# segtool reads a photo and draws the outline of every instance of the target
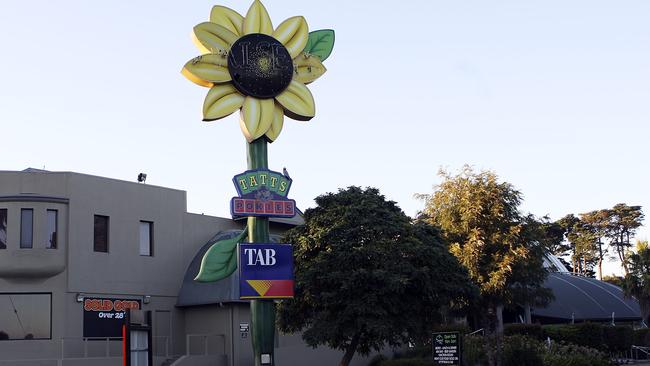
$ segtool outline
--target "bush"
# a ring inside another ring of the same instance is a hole
[[[387,360],[380,363],[380,366],[435,366],[434,362],[430,359],[414,358],[401,358],[399,359]]]
[[[591,348],[573,345],[561,345],[553,342],[550,348],[544,351],[542,358],[544,362],[544,366],[608,366],[612,365],[607,356],[603,353]]]
[[[518,335],[522,335],[530,337],[535,339],[542,340],[544,339],[544,333],[541,325],[537,324],[508,324],[504,326],[504,335],[507,336]]]
[[[502,366],[544,366],[542,358],[543,346],[538,340],[522,335],[505,336],[503,339]]]
[[[469,366],[482,365],[488,365],[488,358],[486,340],[485,336],[474,335],[472,336],[465,336],[463,340],[463,347],[462,351],[463,357],[463,365]]]
[[[640,328],[642,329],[637,329],[633,331],[633,344],[639,346],[650,346],[650,328]]]
[[[634,334],[632,328],[627,326],[604,326],[603,329],[603,339],[608,351],[613,352],[624,352],[630,350],[633,343]]]
[[[591,323],[579,323],[581,324],[569,325],[548,325],[543,327],[544,334],[544,338],[548,337],[557,342],[562,342],[598,349],[606,349],[603,339],[603,327],[601,324]]]

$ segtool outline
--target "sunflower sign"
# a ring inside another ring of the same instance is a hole
[[[205,253],[196,280],[203,282],[219,281],[234,273],[242,257],[252,261],[247,268],[240,268],[241,276],[246,277],[242,291],[251,301],[251,336],[256,365],[274,365],[274,303],[265,298],[290,297],[293,293],[292,273],[279,271],[274,263],[276,253],[283,263],[291,262],[293,256],[279,253],[288,253],[286,247],[271,243],[260,252],[252,245],[269,242],[269,217],[291,217],[295,215],[295,202],[286,198],[292,181],[287,176],[268,170],[268,144],[277,140],[283,128],[285,116],[298,121],[308,121],[316,115],[314,98],[307,86],[327,72],[323,63],[332,53],[335,38],[334,31],[329,29],[310,31],[306,20],[300,15],[285,20],[275,27],[265,7],[259,0],[255,0],[244,16],[224,6],[214,6],[207,21],[193,27],[192,37],[201,54],[186,62],[181,73],[191,81],[209,89],[203,103],[203,121],[216,121],[240,110],[240,128],[247,142],[247,171],[233,178],[239,194],[231,202],[232,217],[247,217],[248,225],[239,236],[215,243]],[[263,261],[258,253],[264,253]]]
[[[182,69],[182,74],[196,84],[210,88],[203,104],[203,121],[212,121],[221,119],[240,109],[240,128],[249,143],[263,136],[270,142],[276,141],[283,127],[284,116],[306,122],[315,116],[315,104],[313,96],[306,85],[316,80],[327,71],[322,63],[331,54],[334,43],[334,30],[320,30],[309,33],[306,20],[301,16],[290,17],[275,28],[262,2],[255,0],[244,17],[231,9],[221,6],[213,7],[209,21],[194,26],[193,39],[202,54],[188,61]]]

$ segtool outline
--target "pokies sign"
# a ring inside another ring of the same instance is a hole
[[[141,306],[140,300],[107,298],[85,298],[83,305],[84,314],[83,317],[83,337],[115,338],[122,337],[122,326],[126,311],[130,309],[135,310],[139,310]]]
[[[268,299],[291,298],[294,296],[293,259],[291,244],[240,244],[238,248],[239,256],[240,280],[240,299]]]
[[[239,195],[231,200],[231,214],[233,218],[249,216],[276,217],[282,217],[289,218],[295,216],[295,201],[287,198],[292,182],[290,178],[281,173],[268,170],[249,170],[245,172],[237,175],[232,179]]]

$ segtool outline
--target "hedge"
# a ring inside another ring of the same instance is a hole
[[[544,339],[544,332],[541,325],[537,324],[508,324],[504,326],[504,336],[521,335],[530,337],[535,339],[542,340]]]

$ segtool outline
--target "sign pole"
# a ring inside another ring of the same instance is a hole
[[[275,303],[271,300],[251,300],[250,304],[251,316],[251,333],[254,358],[256,366],[267,365],[275,365],[274,358],[275,314]],[[248,151],[248,170],[268,169],[268,144],[264,137],[257,139],[250,143],[247,143]],[[268,217],[263,217],[249,216],[247,220],[248,222],[248,243],[270,243],[269,230],[269,221]]]
[[[254,0],[244,16],[229,8],[219,5],[213,7],[208,20],[193,27],[193,39],[202,54],[187,61],[181,72],[188,80],[209,89],[203,104],[203,121],[217,121],[240,109],[240,128],[247,141],[248,171],[238,176],[235,182],[239,195],[231,201],[232,218],[247,217],[248,243],[269,244],[269,217],[295,217],[295,201],[286,198],[292,181],[286,172],[282,175],[268,170],[267,144],[277,139],[283,127],[285,116],[295,120],[310,121],[316,113],[314,98],[307,86],[325,73],[326,69],[322,62],[331,55],[334,44],[334,30],[328,29],[310,31],[304,16],[294,16],[274,26],[266,9],[260,0]],[[260,268],[250,279],[240,282],[240,288],[251,291],[251,332],[255,366],[274,365],[275,305],[272,298],[293,298],[293,273],[270,273]],[[237,268],[237,245],[244,240],[245,232],[238,236],[215,243],[205,252],[196,281],[209,282],[221,280],[231,275]],[[274,260],[260,258],[245,266],[282,266]],[[263,253],[267,255],[279,253],[276,249],[265,248]],[[272,278],[259,278],[261,272]],[[249,253],[253,253],[253,248],[249,247]],[[289,263],[294,259],[289,255]]]

